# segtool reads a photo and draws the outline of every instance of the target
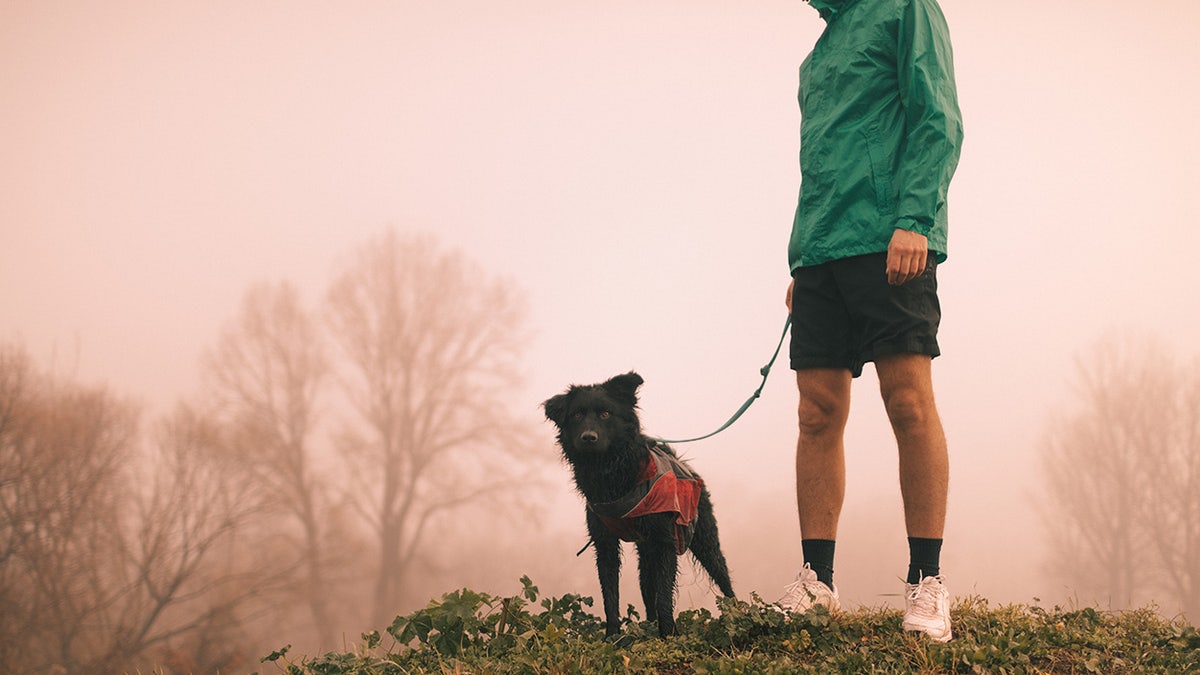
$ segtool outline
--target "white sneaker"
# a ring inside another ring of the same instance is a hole
[[[804,567],[797,575],[796,580],[787,586],[784,594],[776,604],[784,611],[801,614],[818,605],[825,606],[831,614],[840,609],[839,595],[836,586],[832,588],[819,580],[816,574],[807,563]]]
[[[943,582],[941,575],[934,577],[925,577],[917,584],[906,584],[905,607],[903,622],[903,630],[924,632],[933,642],[947,643],[952,637],[949,603],[949,592]]]

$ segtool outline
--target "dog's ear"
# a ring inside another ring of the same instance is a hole
[[[561,428],[565,425],[566,417],[568,395],[564,393],[555,396],[545,401],[543,404],[544,411],[547,419]]]
[[[637,389],[644,381],[642,377],[635,372],[631,372],[613,377],[601,385],[604,390],[616,398],[626,401],[632,406],[636,406],[637,402]]]

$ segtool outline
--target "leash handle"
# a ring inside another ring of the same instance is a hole
[[[699,437],[677,440],[669,440],[657,438],[651,439],[663,443],[687,443],[707,439],[725,430],[740,418],[760,395],[766,383],[769,373],[775,362],[790,328],[792,320],[790,312],[784,325],[780,339],[769,362],[759,370],[763,380],[753,393],[732,416],[721,426],[713,432]]]

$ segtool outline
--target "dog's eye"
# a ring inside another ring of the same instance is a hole
[[[583,418],[584,414],[580,411],[577,411],[571,415],[574,420],[579,420]]]
[[[606,419],[610,417],[611,413],[607,411],[601,411],[598,416],[602,419]]]

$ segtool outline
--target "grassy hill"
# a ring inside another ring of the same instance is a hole
[[[679,636],[658,640],[652,624],[642,622],[631,605],[625,619],[625,633],[619,640],[605,640],[602,621],[591,611],[592,599],[576,595],[539,599],[537,587],[524,577],[522,594],[511,597],[496,597],[464,589],[450,593],[413,614],[398,617],[384,634],[368,632],[354,651],[296,658],[285,647],[263,659],[264,670],[295,674],[346,675],[428,673],[652,673],[659,674],[716,673],[1200,673],[1200,635],[1195,626],[1163,619],[1150,609],[1116,613],[1087,608],[1069,611],[1021,605],[990,607],[984,598],[959,598],[952,611],[955,639],[942,646],[901,630],[901,613],[893,609],[862,609],[831,616],[821,608],[803,616],[784,617],[755,596],[751,602],[720,599],[717,616],[705,609],[680,612],[678,621]]]

